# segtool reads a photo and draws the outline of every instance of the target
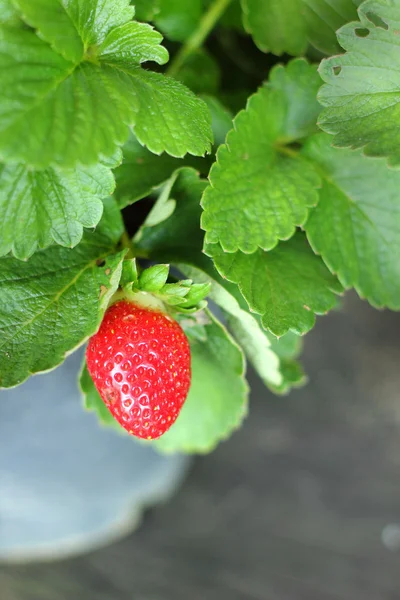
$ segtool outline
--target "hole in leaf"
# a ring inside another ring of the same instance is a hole
[[[382,29],[388,30],[388,26],[386,22],[379,16],[374,13],[370,12],[366,13],[366,16],[370,22],[374,24],[377,27],[384,28]]]
[[[342,67],[340,66],[334,66],[332,70],[333,71],[333,75],[335,75],[335,76],[339,75],[342,69]]]
[[[106,262],[104,259],[99,259],[96,261],[96,265],[99,267],[101,267],[105,266]]]
[[[370,30],[366,28],[356,28],[355,31],[356,36],[360,38],[364,38],[368,36],[370,32]]]

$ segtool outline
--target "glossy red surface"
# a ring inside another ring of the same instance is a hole
[[[186,336],[179,324],[164,313],[140,307],[130,302],[120,301],[110,307],[107,311],[99,330],[90,340],[86,352],[87,366],[99,394],[114,417],[130,433],[143,439],[156,439],[168,430],[177,418],[189,391],[191,377],[190,360],[190,347]]]

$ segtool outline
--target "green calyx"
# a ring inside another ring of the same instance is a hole
[[[170,313],[192,314],[205,308],[207,304],[205,299],[210,290],[210,283],[196,284],[190,279],[167,283],[169,276],[170,266],[165,264],[158,264],[145,269],[139,273],[136,258],[124,260],[121,280],[119,289],[111,299],[111,304],[122,299],[127,299],[140,305]]]

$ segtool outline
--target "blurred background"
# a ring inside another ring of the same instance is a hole
[[[250,413],[242,429],[210,455],[195,458],[180,489],[167,501],[146,511],[137,530],[120,541],[82,556],[50,563],[0,564],[0,600],[7,600],[399,600],[400,593],[400,314],[376,311],[352,295],[346,295],[342,311],[318,319],[317,327],[306,337],[303,361],[310,380],[307,386],[284,397],[275,397],[251,374],[252,393]]]

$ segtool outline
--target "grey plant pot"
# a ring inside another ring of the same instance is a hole
[[[185,456],[161,456],[148,446],[141,445],[128,436],[122,436],[112,430],[100,427],[95,415],[84,411],[76,380],[82,357],[82,350],[71,355],[56,371],[32,377],[21,386],[0,392],[0,560],[19,561],[56,559],[94,549],[130,532],[138,523],[144,508],[168,498],[178,487],[187,469],[188,461]]]

